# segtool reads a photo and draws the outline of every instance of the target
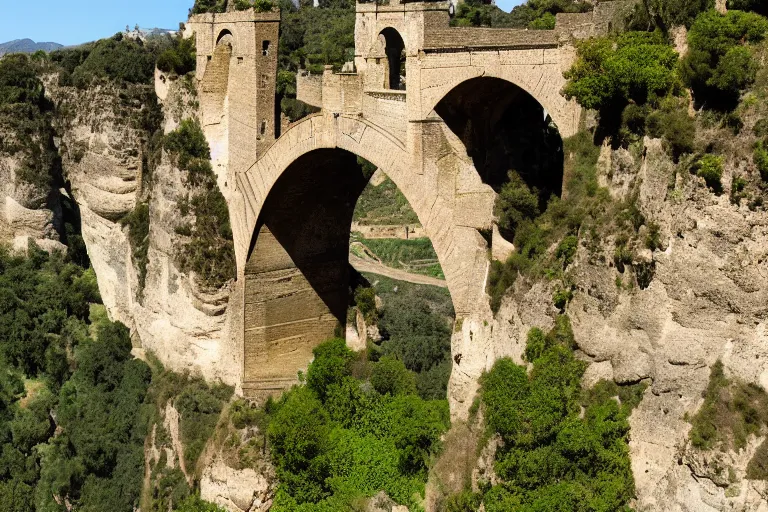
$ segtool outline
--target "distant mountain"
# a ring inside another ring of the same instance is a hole
[[[7,53],[34,53],[35,51],[42,50],[48,52],[61,48],[64,45],[52,42],[45,42],[37,43],[30,39],[18,39],[0,44],[0,55],[3,55]]]

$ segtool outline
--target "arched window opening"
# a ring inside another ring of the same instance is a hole
[[[231,45],[232,45],[233,36],[230,30],[226,29],[223,29],[219,34],[217,38],[216,43],[217,45],[221,43],[223,40]]]
[[[380,34],[387,58],[388,64],[387,86],[389,89],[402,90],[405,88],[405,45],[403,39],[395,29],[388,27],[383,30]]]

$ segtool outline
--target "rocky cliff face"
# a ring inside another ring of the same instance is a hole
[[[213,381],[220,380],[233,386],[239,382],[235,351],[226,340],[231,340],[228,314],[231,291],[228,286],[213,293],[200,291],[193,277],[178,270],[176,262],[180,236],[174,231],[178,224],[180,203],[189,192],[180,172],[161,154],[156,141],[150,141],[152,124],[162,126],[166,133],[174,128],[182,118],[193,115],[195,103],[189,98],[190,92],[176,83],[169,85],[166,100],[156,107],[153,87],[131,86],[122,90],[106,85],[84,90],[59,86],[51,79],[47,88],[62,114],[60,151],[64,173],[71,185],[72,193],[80,208],[83,236],[96,274],[103,299],[112,319],[121,321],[132,329],[136,346],[153,353],[169,368],[175,371],[189,371]],[[145,262],[137,262],[129,236],[129,229],[120,222],[140,203],[146,203],[150,209]],[[141,281],[142,265],[146,265],[143,287]]]
[[[637,489],[637,511],[755,511],[768,509],[766,482],[746,479],[746,468],[766,432],[750,437],[744,449],[701,451],[689,443],[690,419],[700,409],[710,376],[710,366],[721,359],[727,375],[768,388],[768,340],[766,328],[768,277],[768,219],[763,211],[752,211],[745,203],[733,205],[727,193],[736,174],[756,180],[747,142],[732,141],[723,178],[725,193],[718,196],[709,191],[700,177],[679,170],[667,157],[659,140],[645,139],[639,152],[604,148],[599,165],[600,177],[615,198],[624,198],[635,192],[641,213],[660,226],[661,244],[655,251],[640,251],[634,262],[636,268],[650,269],[652,277],[647,287],[627,286],[632,280],[628,270],[621,274],[613,263],[613,253],[596,254],[582,244],[569,275],[577,290],[566,310],[572,321],[580,356],[591,363],[584,378],[588,386],[603,378],[620,383],[649,382],[644,398],[631,417],[631,458]],[[531,327],[550,328],[557,311],[552,304],[553,284],[547,281],[531,282],[520,279],[505,300],[492,326],[476,326],[475,340],[481,341],[483,357],[466,359],[482,365],[507,355],[521,363],[527,332]],[[490,330],[487,338],[477,335]]]

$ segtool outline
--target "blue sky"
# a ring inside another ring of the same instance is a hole
[[[145,28],[152,28],[156,27],[174,29],[178,28],[178,23],[186,20],[188,12],[195,0],[130,0],[126,1],[114,0],[0,0],[0,42],[24,38],[29,38],[38,42],[50,41],[68,45],[86,42],[109,36],[125,29],[126,24],[132,28],[136,23]]]
[[[173,29],[177,28],[180,21],[185,21],[193,0],[131,0],[125,1],[101,0],[0,0],[0,42],[24,38],[29,38],[38,42],[51,41],[67,45],[82,43],[113,35],[128,25],[132,28],[136,23],[145,28],[157,27]],[[507,11],[525,0],[497,0],[497,5]]]
[[[515,6],[522,4],[526,0],[496,0],[496,5],[503,10],[508,12]]]

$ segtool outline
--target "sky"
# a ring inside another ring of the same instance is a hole
[[[66,45],[78,44],[110,36],[125,29],[128,24],[132,29],[136,23],[143,28],[158,28],[177,29],[179,22],[186,21],[189,9],[195,0],[131,0],[127,1],[113,0],[0,0],[0,42],[18,39],[29,38],[39,42],[55,42]]]
[[[78,44],[110,36],[125,29],[126,25],[133,28],[136,23],[143,28],[158,28],[176,29],[179,22],[186,20],[188,12],[195,0],[131,0],[127,1],[113,0],[0,0],[0,42],[18,39],[29,38],[39,42],[55,42],[66,45]],[[508,11],[525,0],[497,0],[497,5],[502,9]]]

